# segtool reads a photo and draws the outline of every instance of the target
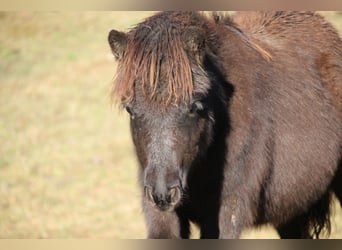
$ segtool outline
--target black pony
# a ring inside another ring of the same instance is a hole
[[[154,15],[126,33],[111,30],[108,39],[113,53],[118,62],[118,71],[114,85],[113,94],[130,114],[131,133],[140,167],[139,174],[143,200],[143,207],[149,238],[188,238],[190,234],[189,223],[193,222],[199,226],[202,238],[237,238],[245,227],[267,223],[273,224],[282,238],[318,238],[322,230],[330,231],[330,205],[333,192],[342,202],[342,172],[341,168],[342,128],[342,43],[335,29],[318,14],[310,12],[243,12],[228,16],[215,13],[210,16],[195,12],[162,12]]]

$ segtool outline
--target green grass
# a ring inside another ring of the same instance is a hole
[[[126,30],[152,13],[146,12],[1,12],[0,17],[0,206],[0,238],[62,238],[79,237],[102,238],[145,238],[145,230],[140,204],[140,196],[137,184],[137,167],[129,132],[127,116],[119,112],[111,105],[109,95],[111,84],[115,71],[115,64],[107,43],[107,33],[112,28]],[[243,237],[264,238],[277,237],[274,231],[266,227],[259,230],[250,230],[244,233]],[[335,220],[331,238],[342,238],[342,215],[340,209],[336,207]],[[324,13],[342,32],[342,14]]]

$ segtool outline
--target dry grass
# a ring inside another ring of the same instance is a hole
[[[106,40],[108,31],[112,28],[125,30],[150,14],[145,12],[36,12],[1,12],[0,17],[0,137],[1,141],[0,154],[0,238],[64,238],[77,237],[100,238],[144,238],[145,234],[143,219],[140,207],[140,197],[136,181],[136,164],[129,133],[127,117],[111,106],[109,96],[111,81],[115,71],[114,63]],[[278,237],[273,230],[267,228],[260,230],[253,230],[244,233],[243,237],[254,238],[267,238]],[[336,207],[335,222],[331,238],[342,238],[342,214],[340,209]],[[327,13],[328,17],[342,31],[342,16],[335,13]]]

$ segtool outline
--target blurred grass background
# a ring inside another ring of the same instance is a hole
[[[152,13],[150,12],[0,12],[0,238],[145,238],[145,231],[136,176],[137,168],[128,126],[127,114],[122,114],[111,105],[109,96],[112,80],[115,73],[115,64],[107,42],[107,33],[113,28],[125,31]],[[244,231],[243,238],[277,238],[275,231],[268,227]],[[340,208],[335,204],[331,238],[342,238],[342,213]],[[322,12],[326,16],[342,34],[342,14],[337,12]]]

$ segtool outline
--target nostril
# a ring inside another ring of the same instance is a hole
[[[177,192],[177,188],[175,187],[173,188],[171,188],[170,191],[169,190],[171,200],[174,198]]]
[[[152,193],[152,189],[149,187],[145,186],[145,194],[146,198],[152,202],[154,202],[154,199]]]
[[[181,194],[180,189],[179,187],[174,187],[169,190],[170,203],[174,204],[178,202],[180,199]]]

